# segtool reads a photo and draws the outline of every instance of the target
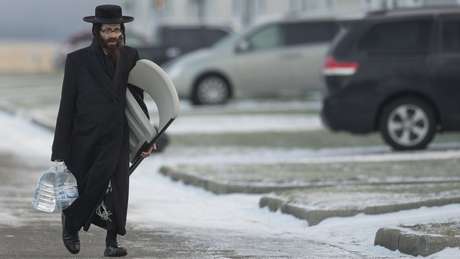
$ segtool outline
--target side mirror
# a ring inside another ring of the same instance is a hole
[[[238,53],[247,52],[250,48],[250,43],[246,40],[241,40],[241,41],[237,43],[235,50]]]

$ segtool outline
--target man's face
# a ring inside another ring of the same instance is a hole
[[[119,24],[103,24],[101,27],[100,35],[102,40],[103,40],[103,47],[109,50],[113,50],[121,46],[122,40],[123,35],[122,37],[121,25]]]

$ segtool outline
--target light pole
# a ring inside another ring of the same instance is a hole
[[[255,10],[255,4],[256,4],[254,0],[245,0],[241,2],[243,3],[242,7],[242,22],[241,22],[243,27],[245,27],[251,24],[252,22]]]
[[[193,0],[192,4],[193,3],[196,9],[196,13],[197,19],[200,24],[204,24],[205,23],[206,15],[206,0]]]

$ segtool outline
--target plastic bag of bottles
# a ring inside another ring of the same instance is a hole
[[[64,163],[60,163],[45,171],[39,179],[34,192],[32,205],[34,209],[41,211],[50,213],[55,212],[59,212],[71,205],[74,200],[78,198],[78,194],[77,181],[73,175],[66,167]]]

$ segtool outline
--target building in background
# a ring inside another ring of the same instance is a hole
[[[369,11],[381,10],[408,7],[414,7],[434,5],[459,4],[460,0],[282,0],[284,1],[276,0],[139,0],[133,1],[125,0],[123,3],[128,13],[133,15],[137,18],[132,27],[139,32],[150,38],[155,38],[155,28],[162,25],[185,24],[222,25],[230,27],[237,31],[243,30],[257,21],[272,17],[311,16],[317,15],[338,16],[359,16],[364,14]]]
[[[125,14],[135,16],[135,21],[127,25],[128,30],[133,30],[145,36],[154,42],[158,27],[164,25],[187,25],[191,24],[218,25],[229,27],[236,31],[244,30],[256,22],[274,17],[314,16],[318,15],[337,16],[347,16],[364,15],[367,11],[408,7],[454,4],[459,4],[460,0],[110,0],[111,3],[123,5]],[[64,42],[72,35],[81,31],[90,30],[90,25],[81,21],[82,17],[93,14],[95,5],[108,2],[104,0],[79,0],[77,5],[76,1],[66,0],[43,0],[39,1],[19,0],[0,0],[0,4],[6,7],[0,10],[0,71],[41,72],[50,70],[53,59],[51,50],[58,48],[60,42]],[[12,52],[27,53],[21,63],[11,61]]]
[[[72,35],[83,30],[91,30],[91,24],[82,21],[82,17],[94,14],[94,9],[96,5],[106,3],[108,0],[81,0],[77,1],[67,0],[42,0],[38,1],[22,0],[0,0],[1,9],[0,10],[0,74],[25,73],[48,73],[54,71],[55,50],[59,48],[59,43],[64,41]],[[117,4],[121,4],[122,0],[110,0],[111,3]]]
[[[380,9],[391,9],[409,7],[433,6],[438,5],[456,5],[460,4],[460,1],[456,0],[367,0],[365,4],[369,7],[367,8],[371,10]]]

